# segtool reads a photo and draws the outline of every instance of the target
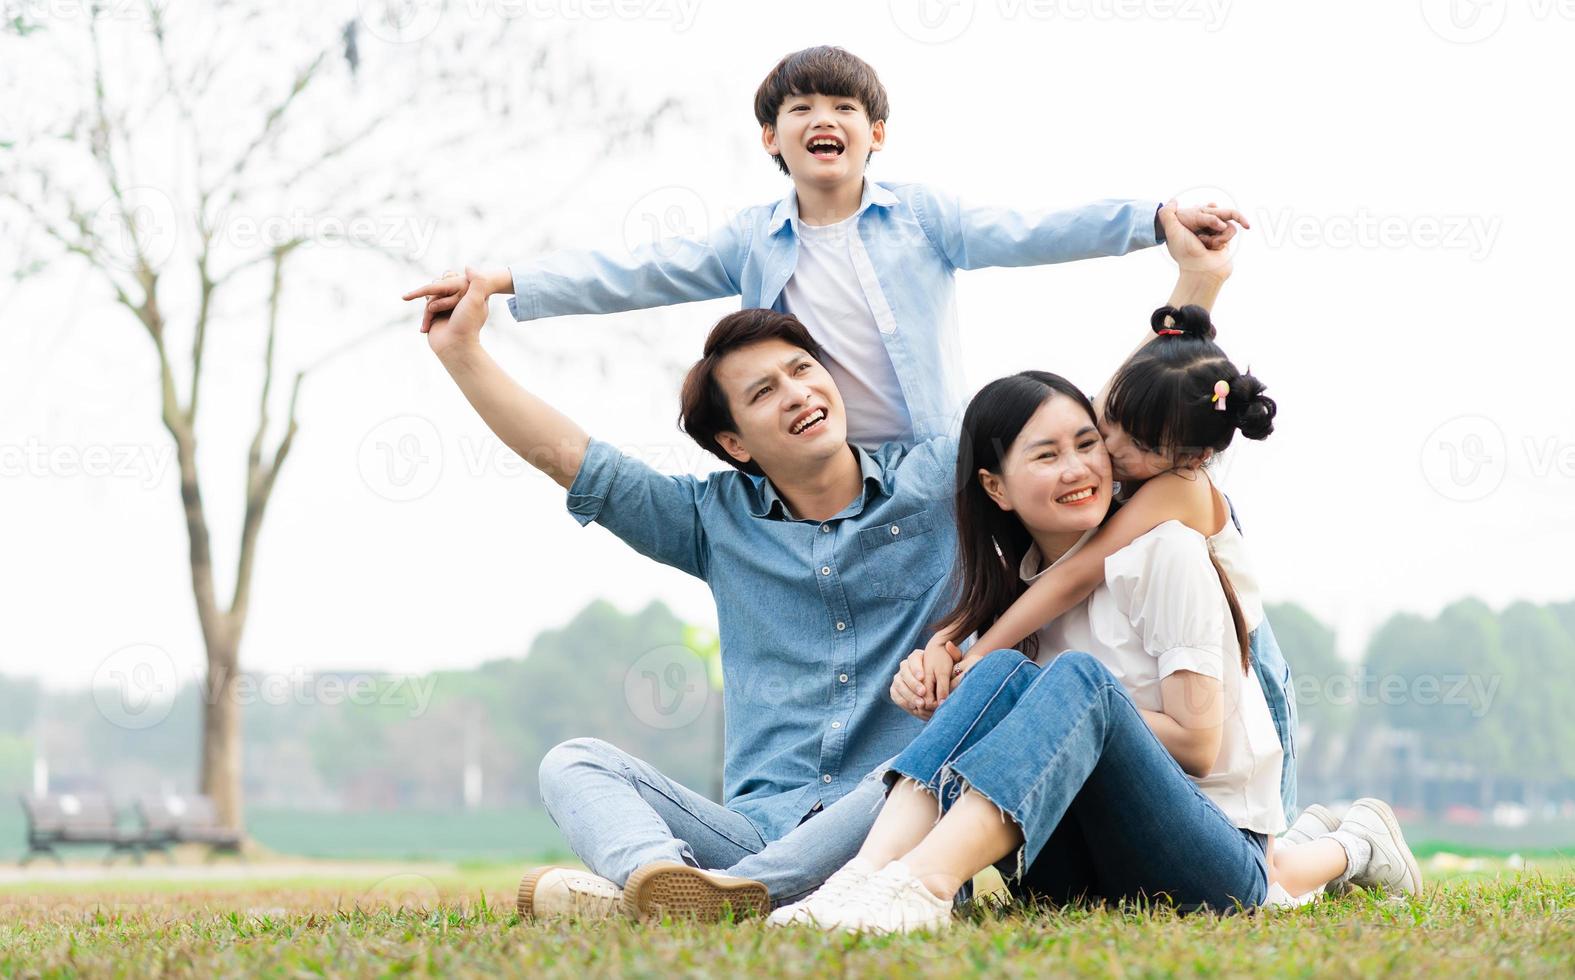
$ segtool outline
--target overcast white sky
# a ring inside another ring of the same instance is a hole
[[[1222,479],[1241,511],[1269,600],[1296,600],[1336,627],[1348,657],[1391,612],[1431,613],[1460,596],[1547,601],[1574,598],[1575,413],[1569,397],[1575,322],[1568,286],[1575,201],[1569,185],[1575,5],[1531,0],[1291,4],[1220,0],[956,0],[750,4],[702,0],[511,4],[469,0],[424,9],[479,33],[518,8],[583,31],[583,52],[645,97],[668,93],[689,103],[693,120],[633,159],[611,161],[593,187],[556,210],[552,228],[562,242],[616,248],[652,221],[693,226],[784,194],[788,185],[758,147],[750,100],[762,76],[782,53],[815,43],[840,43],[876,65],[892,97],[887,146],[871,176],[926,181],[979,202],[1065,205],[1102,197],[1223,196],[1253,217],[1217,312],[1222,344],[1268,383],[1282,410],[1272,439],[1235,450]],[[600,596],[629,610],[660,598],[696,622],[715,622],[702,585],[639,558],[597,527],[581,531],[563,510],[563,494],[492,441],[415,331],[412,327],[322,371],[303,395],[301,432],[267,517],[243,662],[251,668],[428,670],[524,652],[533,636]],[[0,297],[0,672],[84,685],[127,645],[152,644],[184,669],[201,663],[171,446],[157,418],[152,357],[141,330],[69,267]],[[489,341],[515,376],[604,438],[671,455],[670,468],[710,469],[673,425],[679,364],[693,358],[706,328],[736,300],[620,317],[515,324],[496,300],[490,332],[533,332],[534,345]],[[1158,251],[1052,268],[962,273],[959,299],[969,386],[1024,367],[1050,369],[1094,388],[1138,337],[1173,277]],[[548,172],[523,173],[507,159],[483,160],[495,254],[456,238],[441,219],[423,266],[509,263],[512,223],[590,163],[565,152]],[[245,366],[261,322],[254,313],[227,321],[237,347],[215,340],[208,442],[247,430],[257,382]],[[205,460],[223,594],[238,530],[243,441],[232,456]],[[408,275],[349,284],[368,325],[397,313]],[[661,337],[665,367],[616,343],[615,321]],[[118,475],[83,474],[113,458]],[[323,329],[306,314],[291,329]]]

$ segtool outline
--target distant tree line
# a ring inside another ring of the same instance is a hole
[[[628,615],[605,602],[595,602],[561,628],[538,634],[525,656],[495,660],[477,668],[405,678],[348,673],[289,676],[253,675],[245,729],[247,798],[256,806],[346,809],[536,806],[538,763],[549,747],[569,737],[595,736],[636,752],[697,790],[717,791],[722,707],[704,641],[660,602]],[[1575,602],[1552,605],[1515,604],[1497,613],[1478,601],[1465,599],[1432,618],[1397,614],[1375,632],[1359,664],[1338,657],[1334,632],[1296,604],[1270,606],[1269,615],[1296,676],[1303,800],[1378,793],[1424,811],[1509,800],[1544,809],[1575,796]],[[0,677],[0,790],[14,792],[31,786],[36,741],[41,738],[54,789],[105,790],[124,796],[164,790],[191,791],[202,711],[197,688],[182,690],[159,723],[139,729],[116,726],[96,706],[92,692],[46,692],[31,680]]]

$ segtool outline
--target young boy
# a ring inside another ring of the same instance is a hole
[[[921,184],[880,184],[866,179],[868,160],[885,144],[888,95],[871,66],[840,48],[821,46],[789,54],[773,68],[755,94],[755,110],[764,148],[794,185],[788,195],[777,203],[750,208],[703,239],[674,239],[628,252],[562,251],[504,268],[485,270],[474,280],[452,275],[407,293],[405,299],[428,297],[423,333],[434,315],[451,310],[467,289],[514,294],[508,307],[518,321],[570,314],[609,313],[741,294],[743,306],[792,313],[811,329],[849,406],[850,442],[871,447],[894,441],[908,444],[953,430],[962,396],[953,275],[956,269],[1042,264],[1121,254],[1159,242],[1158,202],[1109,200],[1061,212],[972,207]],[[1181,209],[1177,217],[1212,248],[1224,247],[1241,215],[1212,207]]]

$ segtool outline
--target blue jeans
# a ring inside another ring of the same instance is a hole
[[[1167,898],[1183,911],[1207,908],[1222,911],[1261,904],[1268,890],[1263,836],[1237,828],[1192,782],[1146,724],[1123,687],[1100,661],[1085,653],[1067,652],[1042,669],[1015,650],[1000,650],[976,664],[915,741],[891,763],[892,772],[908,776],[936,795],[945,811],[969,788],[992,802],[1022,828],[1024,845],[997,865],[1016,895],[1053,901]]]
[[[880,766],[834,803],[808,816],[780,840],[766,841],[749,818],[673,781],[652,766],[597,738],[578,738],[556,745],[541,762],[539,784],[545,807],[577,856],[592,872],[623,886],[634,870],[654,861],[672,861],[764,882],[775,906],[795,901],[820,886],[836,870],[856,855],[885,800],[881,778],[886,766]]]

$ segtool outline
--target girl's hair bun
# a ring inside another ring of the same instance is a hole
[[[1216,332],[1208,311],[1201,306],[1189,305],[1177,308],[1168,305],[1156,309],[1151,317],[1151,329],[1157,334],[1168,329],[1180,331],[1183,336],[1206,340],[1214,340]]]
[[[1234,403],[1234,414],[1237,428],[1246,439],[1262,440],[1272,433],[1277,407],[1275,400],[1265,394],[1265,385],[1250,373],[1244,373],[1233,383],[1230,398]]]

